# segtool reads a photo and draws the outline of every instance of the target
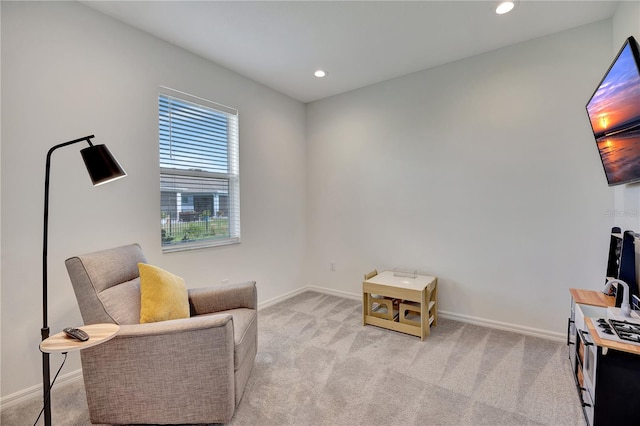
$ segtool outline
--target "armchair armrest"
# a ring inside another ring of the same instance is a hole
[[[139,324],[120,325],[120,329],[115,338],[122,339],[136,337],[164,336],[175,333],[180,333],[188,331],[194,331],[209,328],[222,327],[232,320],[232,315],[221,313],[221,314],[210,316],[203,316],[180,319]]]
[[[197,315],[213,313],[233,309],[242,308],[257,309],[257,294],[255,281],[240,283],[230,284],[192,289],[188,289],[190,305],[192,315]]]
[[[233,318],[231,314],[219,314],[140,324],[121,325],[119,331],[114,338],[100,345],[83,350],[82,353],[88,352],[92,349],[96,352],[113,352],[119,362],[118,351],[124,350],[131,357],[139,356],[146,358],[156,356],[163,358],[169,348],[175,345],[177,350],[187,350],[192,343],[198,344],[204,340],[210,341],[207,345],[219,347],[228,346],[228,350],[233,354]],[[227,341],[230,336],[231,340]]]

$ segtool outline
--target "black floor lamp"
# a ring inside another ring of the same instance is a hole
[[[109,182],[126,176],[126,173],[109,151],[105,145],[93,145],[91,140],[94,134],[53,146],[47,153],[44,196],[43,255],[43,326],[41,330],[42,342],[49,337],[47,302],[47,259],[49,192],[50,170],[50,161],[53,150],[84,141],[90,146],[81,150],[82,157],[94,186]],[[51,388],[50,377],[50,366],[49,353],[42,352],[43,387],[45,426],[51,426],[51,409],[50,392]]]

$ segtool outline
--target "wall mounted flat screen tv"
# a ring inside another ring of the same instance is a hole
[[[628,37],[615,59],[586,106],[588,115],[609,186],[640,181],[640,56],[637,41],[632,37]]]

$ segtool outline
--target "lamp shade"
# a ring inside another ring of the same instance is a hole
[[[81,150],[81,154],[88,172],[92,181],[94,186],[100,185],[126,176],[126,173],[105,145],[93,145]]]

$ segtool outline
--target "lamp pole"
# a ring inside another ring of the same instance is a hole
[[[89,147],[82,150],[82,155],[86,166],[94,185],[101,184],[127,175],[104,145],[93,146],[91,140],[94,134],[56,145],[49,149],[46,159],[44,194],[43,241],[42,263],[43,323],[41,331],[42,342],[50,336],[48,324],[48,286],[47,280],[48,224],[49,202],[50,166],[52,153],[59,148],[86,141]],[[50,394],[51,390],[50,375],[50,360],[49,353],[42,352],[43,392],[44,404],[43,408],[45,421],[45,426],[51,426],[51,405]]]

